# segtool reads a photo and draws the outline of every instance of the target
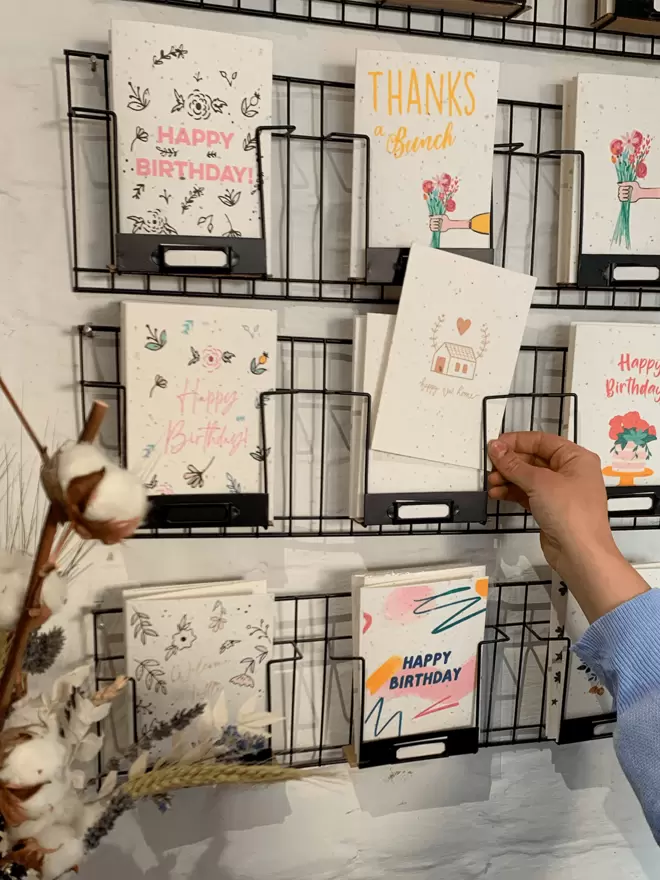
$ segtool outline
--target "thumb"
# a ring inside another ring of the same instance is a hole
[[[528,494],[532,491],[537,481],[538,469],[527,463],[503,441],[497,440],[489,442],[488,451],[489,457],[497,471],[508,481],[519,487]]]

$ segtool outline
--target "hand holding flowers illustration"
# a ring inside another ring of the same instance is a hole
[[[631,250],[630,219],[630,205],[644,196],[639,194],[642,190],[637,180],[646,178],[648,171],[646,160],[651,148],[652,139],[650,135],[644,136],[638,129],[610,142],[611,161],[615,168],[618,184],[618,198],[621,203],[617,220],[612,238],[612,244],[619,246],[624,244],[627,250]]]
[[[427,204],[428,213],[433,218],[441,217],[456,210],[456,203],[454,197],[458,191],[460,182],[458,178],[454,178],[445,173],[430,180],[426,180],[422,182],[423,197]],[[432,229],[431,247],[436,248],[440,247],[441,228]]]

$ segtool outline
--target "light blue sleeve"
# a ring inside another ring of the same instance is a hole
[[[656,841],[660,844],[660,589],[650,591],[627,602],[593,623],[574,647],[576,653],[603,681],[614,698],[618,721],[615,737],[615,749],[621,765],[639,800]]]

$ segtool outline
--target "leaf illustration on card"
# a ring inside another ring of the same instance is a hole
[[[144,348],[150,351],[159,351],[167,344],[167,334],[166,330],[161,330],[160,334],[156,328],[152,329],[149,325],[145,325],[148,332],[147,338]]]
[[[219,649],[219,654],[222,654],[233,647],[241,642],[241,640],[235,639],[228,639],[230,640],[225,640],[222,644]]]
[[[268,648],[262,645],[256,645],[255,650],[259,664],[263,663],[266,659],[268,655]]]
[[[135,136],[130,146],[130,150],[133,151],[134,144],[138,141],[145,143],[149,140],[149,135],[145,129],[140,126],[136,126]]]
[[[158,196],[159,199],[163,199],[167,205],[168,204],[169,204],[171,198],[171,194],[167,192],[168,191],[164,189],[162,193]]]
[[[182,328],[182,332],[184,335],[188,335],[194,327],[194,320],[188,319],[183,322]]]
[[[223,79],[227,82],[230,87],[232,87],[234,82],[237,78],[238,72],[229,73],[221,69],[219,72]]]
[[[168,53],[161,49],[158,55],[154,55],[152,61],[153,66],[162,65],[166,60],[175,59],[180,59],[184,58],[187,52],[182,43],[179,47],[172,46]]]
[[[170,643],[165,650],[165,660],[167,661],[180,652],[191,648],[197,637],[185,613],[181,618],[173,635]]]
[[[127,108],[137,112],[145,110],[150,105],[150,94],[148,88],[143,91],[138,87],[134,87],[130,80],[128,84],[130,96],[127,104]]]
[[[193,79],[197,82],[200,82],[203,78],[200,71],[198,71],[193,75]]]
[[[188,465],[187,469],[184,473],[183,478],[190,488],[203,488],[204,484],[204,476],[215,460],[214,456],[205,467],[201,470],[192,465]]]
[[[209,625],[209,629],[216,633],[223,629],[227,621],[226,612],[224,606],[221,601],[217,601],[214,605],[213,611],[217,611],[220,613],[212,615]]]
[[[214,215],[212,214],[207,216],[200,216],[197,221],[197,226],[204,226],[207,230],[209,234],[213,234],[214,227],[213,223]]]
[[[133,189],[133,193],[132,198],[135,199],[140,199],[146,188],[145,184],[141,183],[136,185]]]
[[[228,471],[226,474],[227,484],[227,488],[230,493],[241,494],[242,490],[241,485]]]
[[[246,118],[251,118],[257,115],[259,111],[260,100],[261,100],[259,91],[257,89],[250,98],[246,97],[241,101],[241,112]]]
[[[250,453],[250,457],[257,461],[262,462],[266,460],[270,453],[271,450],[270,446],[264,450],[259,445],[256,450]]]
[[[244,151],[256,150],[257,146],[257,142],[255,137],[249,132],[244,139],[242,145]]]
[[[204,194],[204,187],[194,186],[183,200],[181,205],[182,213],[184,213],[191,208],[195,200],[201,198]]]
[[[229,207],[233,207],[240,201],[241,195],[241,191],[235,190],[227,189],[224,194],[218,195],[218,199],[224,204]]]
[[[165,389],[168,385],[167,379],[157,373],[154,378],[154,383],[149,393],[149,397],[152,397],[154,390],[157,388]]]
[[[154,475],[149,482],[143,484],[145,489],[149,490],[154,489],[156,488],[158,484],[158,480],[157,475]]]
[[[191,357],[188,362],[188,366],[196,364],[200,361],[200,354],[198,350],[191,346]]]
[[[173,89],[175,102],[170,112],[174,113],[184,109],[185,105],[185,98],[175,89]]]
[[[247,625],[246,628],[250,636],[257,636],[258,640],[259,639],[263,638],[270,642],[270,637],[268,633],[270,626],[269,624],[265,624],[265,621],[261,618],[259,626],[251,625]]]
[[[158,633],[155,629],[148,614],[133,608],[133,613],[130,619],[130,624],[133,628],[134,639],[138,639],[145,646],[149,637],[154,638],[158,637]]]
[[[248,674],[253,674],[256,668],[256,659],[251,657],[241,659],[241,664],[245,666],[245,672]]]
[[[156,150],[158,151],[161,156],[173,158],[178,156],[178,149],[171,147],[156,146]]]
[[[252,358],[250,365],[250,372],[256,375],[260,375],[267,371],[267,363],[269,359],[269,354],[264,351],[258,357]]]
[[[156,659],[148,659],[136,663],[135,676],[136,681],[144,681],[147,690],[168,695],[167,686],[164,680],[166,676],[164,671]]]
[[[246,331],[253,339],[259,330],[259,325],[255,325],[251,328],[248,324],[243,324],[242,329]]]
[[[217,158],[218,155],[216,150],[208,150],[206,156],[207,154],[207,158]]]

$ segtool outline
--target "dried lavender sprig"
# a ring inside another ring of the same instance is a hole
[[[128,794],[124,792],[112,798],[106,809],[97,822],[88,829],[84,837],[84,841],[85,852],[89,852],[97,848],[104,837],[107,836],[114,826],[119,817],[134,806],[135,800]]]
[[[60,627],[56,627],[44,633],[34,631],[29,638],[22,666],[24,672],[31,674],[43,674],[51,667],[61,652],[65,642],[64,630]]]
[[[150,749],[155,742],[159,742],[170,737],[174,732],[183,730],[202,714],[205,708],[205,703],[198,703],[191,708],[177,711],[166,721],[156,723],[149,732],[141,736],[136,743],[130,746],[124,753],[124,757],[130,761],[136,760],[139,754]]]
[[[268,739],[263,735],[248,733],[241,733],[235,725],[227,725],[223,730],[220,739],[216,741],[216,746],[222,749],[221,760],[226,761],[240,760],[245,757],[257,755],[268,748]]]

